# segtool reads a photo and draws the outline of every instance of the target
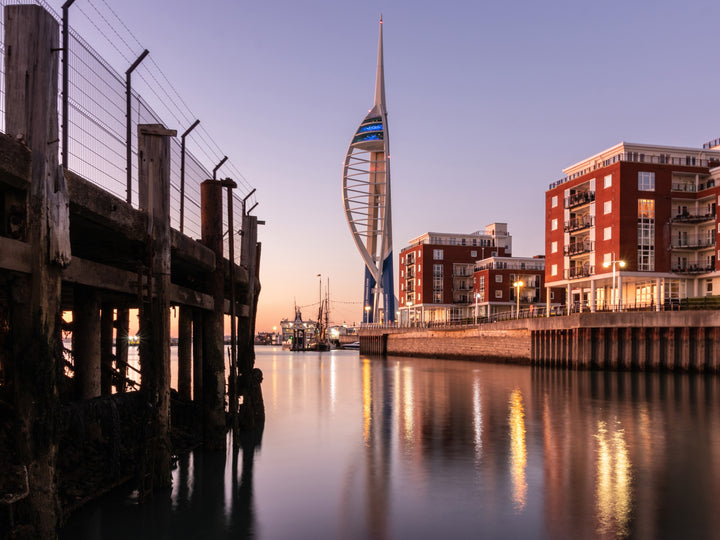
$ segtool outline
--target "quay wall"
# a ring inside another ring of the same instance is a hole
[[[508,362],[579,369],[596,369],[657,370],[715,372],[720,371],[720,311],[696,311],[670,312],[581,313],[570,316],[513,320],[465,326],[421,327],[364,327],[359,330],[360,354],[379,354]]]

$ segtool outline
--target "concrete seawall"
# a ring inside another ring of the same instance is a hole
[[[669,312],[583,313],[565,317],[524,319],[468,326],[454,326],[423,328],[363,327],[359,332],[361,354],[379,354],[510,362],[581,369],[619,369],[717,372],[720,368],[720,311],[684,311]]]

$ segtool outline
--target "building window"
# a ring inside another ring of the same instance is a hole
[[[479,296],[478,301],[483,302],[485,301],[485,276],[480,276],[478,282],[478,294]]]
[[[417,296],[418,303],[421,303],[421,293],[419,292],[418,291]]]
[[[643,191],[655,191],[655,172],[644,172],[640,171],[642,172],[638,172],[638,190]]]
[[[551,230],[557,230],[558,226],[558,221],[557,219],[553,219],[551,223]]]
[[[433,252],[433,259],[436,260],[443,260],[444,256],[444,250],[440,249],[434,249]]]
[[[422,268],[421,264],[418,264],[417,269],[417,270],[419,274],[422,270]]]
[[[471,257],[476,258],[477,256],[477,252],[478,251],[474,250],[470,252],[471,256]]]
[[[603,239],[606,240],[610,240],[612,237],[612,227],[605,227],[603,230]]]
[[[502,283],[503,281],[503,275],[501,274],[496,274],[495,277],[495,282],[498,283]]]
[[[612,254],[610,253],[605,253],[603,256],[603,265],[610,265],[612,261]]]
[[[401,276],[399,277],[403,278],[404,276],[404,270],[401,269]]]
[[[611,187],[612,183],[612,175],[608,175],[604,177],[604,188],[608,188]]]
[[[557,196],[553,196],[551,199],[551,207],[553,208],[557,207],[558,203],[558,198]]]
[[[551,267],[551,274],[552,276],[556,276],[558,273],[558,266],[557,264],[553,264]]]
[[[556,253],[558,249],[558,245],[557,241],[553,241],[551,244],[551,253]]]
[[[551,290],[550,293],[550,300],[554,300],[554,291]]]
[[[638,270],[643,271],[654,271],[655,223],[655,201],[651,199],[638,199]]]
[[[498,299],[502,299],[503,296],[502,291],[503,290],[496,290],[495,293],[495,298]]]
[[[421,278],[418,278],[417,283],[418,287],[422,286],[421,285]]]
[[[612,201],[605,201],[603,206],[603,210],[604,214],[610,214],[612,211]]]
[[[434,264],[433,267],[433,278],[438,278],[442,279],[443,277],[443,268],[444,268],[442,264]]]

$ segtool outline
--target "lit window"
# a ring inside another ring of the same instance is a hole
[[[612,201],[605,201],[603,206],[603,210],[604,214],[610,214],[612,211]]]
[[[644,172],[640,171],[642,172],[638,172],[638,190],[643,191],[655,191],[655,172]]]
[[[557,207],[558,203],[558,198],[557,196],[553,196],[551,199],[551,207],[553,208]]]
[[[551,267],[551,274],[552,276],[556,276],[558,273],[558,266],[557,264],[553,264]]]
[[[557,230],[558,226],[558,221],[557,219],[553,219],[551,223],[551,230]]]
[[[612,237],[612,227],[605,227],[603,231],[603,239],[606,240],[610,240]]]
[[[608,175],[604,177],[604,188],[608,188],[611,187],[612,183],[612,175]]]
[[[418,278],[418,284],[417,282],[418,287],[421,286],[421,278]]]
[[[557,251],[558,245],[557,241],[553,241],[551,245],[551,253],[556,253]]]
[[[612,261],[612,257],[611,253],[605,253],[603,256],[603,265],[610,265]]]

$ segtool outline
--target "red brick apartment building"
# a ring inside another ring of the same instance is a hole
[[[524,286],[520,289],[521,309],[533,302],[544,302],[544,262],[542,258],[512,258],[512,237],[508,232],[506,223],[492,223],[482,231],[466,234],[428,232],[414,239],[399,254],[399,319],[401,323],[414,322],[448,322],[476,316],[482,317],[500,311],[510,311],[517,301],[512,283],[519,279],[523,281]]]
[[[546,252],[545,283],[548,290],[565,289],[567,304],[573,308],[595,310],[650,306],[657,309],[684,298],[720,294],[720,277],[717,248],[720,231],[716,209],[720,196],[720,140],[699,148],[688,148],[621,143],[565,169],[566,177],[550,185],[546,195]]]

